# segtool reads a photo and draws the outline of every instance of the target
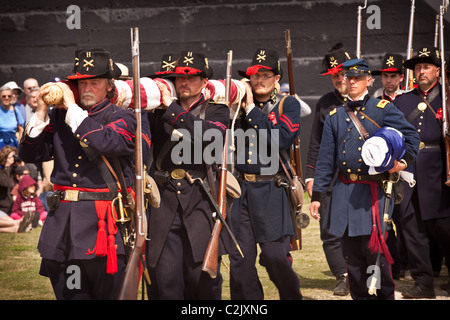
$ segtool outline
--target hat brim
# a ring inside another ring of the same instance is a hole
[[[342,65],[342,63],[340,66],[333,68],[324,70],[319,73],[322,75],[332,75],[337,73],[343,70]]]
[[[375,70],[370,73],[373,75],[381,75],[382,72],[394,73],[398,73],[402,75],[403,73],[402,71],[396,68],[389,68],[387,69]]]
[[[278,74],[276,69],[263,69],[264,70],[272,71],[275,75],[280,75],[280,81],[283,75],[283,71],[280,67],[280,73]],[[246,71],[238,70],[238,74],[242,77],[249,79],[251,78],[249,77],[251,76],[247,75]],[[261,70],[261,69],[263,68],[259,69]]]
[[[358,77],[367,76],[371,76],[371,72],[369,71],[361,71],[349,70],[345,72],[345,77]]]
[[[421,63],[425,63],[432,64],[438,67],[440,67],[440,61],[437,61],[429,57],[415,57],[405,61],[403,64],[404,67],[409,69],[414,70],[416,64]]]
[[[165,78],[169,78],[167,79],[173,78],[191,76],[199,76],[205,78],[211,79],[213,75],[213,71],[211,67],[205,70],[200,70],[192,68],[186,67],[177,67],[174,72],[165,76]],[[186,72],[183,72],[179,69],[184,68],[182,69]]]
[[[172,71],[168,71],[164,72],[157,72],[153,74],[146,76],[152,79],[160,78],[165,79],[165,78],[169,78],[176,72]]]
[[[114,62],[113,64],[113,69],[99,75],[91,75],[81,74],[79,73],[71,75],[66,78],[69,80],[75,80],[90,79],[101,78],[114,79],[118,79],[122,74],[122,73],[119,67]]]

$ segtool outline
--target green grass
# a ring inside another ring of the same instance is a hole
[[[54,295],[50,283],[48,279],[39,275],[40,257],[36,248],[40,233],[41,228],[37,228],[27,233],[15,234],[0,234],[0,299],[3,300],[7,299],[12,300],[45,300],[54,299]]]
[[[40,257],[36,248],[41,230],[40,227],[27,233],[15,234],[0,234],[0,300],[50,300],[55,299],[49,279],[39,275]],[[329,269],[325,259],[320,238],[319,223],[312,219],[310,225],[302,231],[302,250],[293,251],[292,254],[294,263],[293,267],[300,279],[301,289],[304,299],[311,300],[349,300],[351,296],[339,297],[332,294],[336,282]],[[258,271],[265,295],[265,300],[279,300],[278,291],[270,280],[266,271],[257,261]],[[224,257],[225,264],[220,267],[223,275],[223,300],[230,300],[229,285],[229,276],[225,265],[230,266],[228,257]],[[436,279],[436,292],[439,299],[449,299],[444,291],[439,289],[440,284],[448,282],[448,272],[444,266],[440,277]],[[412,282],[406,281],[397,281],[396,285],[398,290],[412,286]],[[308,204],[303,212],[309,212]],[[399,291],[396,295],[400,298]]]

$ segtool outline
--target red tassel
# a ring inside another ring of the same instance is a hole
[[[105,256],[107,252],[107,242],[106,223],[104,220],[99,220],[98,223],[98,228],[96,244],[95,255],[98,256]]]
[[[106,227],[105,216],[108,209],[108,204],[104,201],[95,201],[95,205],[97,213],[99,219],[98,224],[98,229],[97,234],[96,245],[92,251],[88,249],[87,255],[95,253],[96,256],[105,256],[107,252],[107,240]]]
[[[375,223],[372,227],[372,231],[369,243],[369,247],[371,254],[373,254],[377,253],[380,248],[380,244],[377,231],[377,229]]]
[[[115,236],[113,235],[109,235],[108,238],[108,247],[107,262],[107,266],[106,270],[107,274],[112,274],[116,273],[118,268],[117,265],[117,258],[115,242]]]
[[[106,270],[107,274],[112,274],[116,273],[118,268],[117,265],[117,259],[115,239],[115,235],[117,232],[117,227],[113,218],[112,217],[112,206],[109,206],[107,214],[108,231],[109,235],[108,236],[108,245],[107,262],[107,266]]]

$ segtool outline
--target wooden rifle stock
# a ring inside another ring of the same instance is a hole
[[[446,178],[445,185],[450,187],[450,136],[449,138],[450,130],[448,121],[448,117],[450,108],[450,102],[448,99],[450,92],[447,74],[447,67],[445,61],[444,31],[444,13],[447,11],[448,1],[443,0],[443,5],[440,6],[439,22],[440,28],[439,36],[441,63],[441,69],[442,101],[442,134],[444,142],[445,149],[446,169]]]
[[[289,81],[289,85],[290,95],[295,96],[295,88],[293,71],[292,52],[290,29],[285,29],[285,41],[287,56],[288,75]],[[295,174],[301,182],[302,176],[302,168],[300,148],[300,141],[298,136],[297,136],[290,150],[291,160],[292,167],[294,168]],[[302,250],[302,234],[301,229],[296,225],[295,221],[297,220],[293,219],[294,227],[296,234],[296,238],[292,238],[291,241],[292,250]]]
[[[202,271],[207,272],[209,276],[213,279],[217,277],[218,264],[219,258],[219,245],[220,235],[223,225],[220,219],[216,219],[213,228],[209,242],[206,250],[202,267]],[[227,173],[226,164],[226,153],[228,149],[224,148],[223,160],[220,173],[220,181],[218,193],[218,204],[224,219],[226,219],[226,177]],[[225,140],[225,147],[228,142],[228,137],[226,133]]]
[[[136,300],[138,293],[141,275],[143,270],[149,284],[150,282],[143,257],[144,257],[146,234],[146,219],[144,205],[144,180],[143,160],[142,137],[140,89],[139,50],[139,28],[131,28],[132,49],[133,69],[134,103],[134,109],[137,122],[135,144],[135,170],[136,174],[135,191],[136,204],[132,221],[134,225],[135,242],[125,270],[118,298],[120,300]]]
[[[220,219],[216,219],[213,228],[209,242],[205,254],[202,267],[202,271],[207,272],[209,276],[213,279],[217,277],[219,257],[219,245],[220,235],[223,225]],[[226,219],[226,191],[227,169],[228,138],[228,133],[226,131],[222,157],[222,161],[220,173],[220,180],[218,194],[218,205],[224,219]],[[227,69],[225,91],[225,99],[228,106],[231,107],[230,96],[232,56],[232,50],[228,51],[227,64]]]

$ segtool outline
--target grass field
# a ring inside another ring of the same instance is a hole
[[[40,257],[36,248],[41,228],[37,228],[27,233],[17,234],[0,234],[0,300],[55,300],[49,279],[39,275]],[[350,296],[342,297],[334,296],[332,292],[336,282],[329,269],[323,252],[319,234],[319,223],[311,218],[311,223],[302,233],[302,250],[292,252],[294,263],[294,268],[300,278],[301,290],[305,300],[351,300]],[[269,279],[265,269],[257,264],[258,270],[267,300],[275,300],[279,299],[278,293],[274,285]],[[440,277],[435,279],[437,299],[442,300],[450,299],[445,291],[439,289],[440,285],[448,281],[448,272],[444,266]],[[222,265],[221,269],[224,277],[223,290],[223,300],[229,300],[229,278],[226,268]],[[401,299],[401,290],[410,287],[413,283],[409,281],[396,281],[396,298]],[[225,256],[224,261],[228,266],[228,260]]]

